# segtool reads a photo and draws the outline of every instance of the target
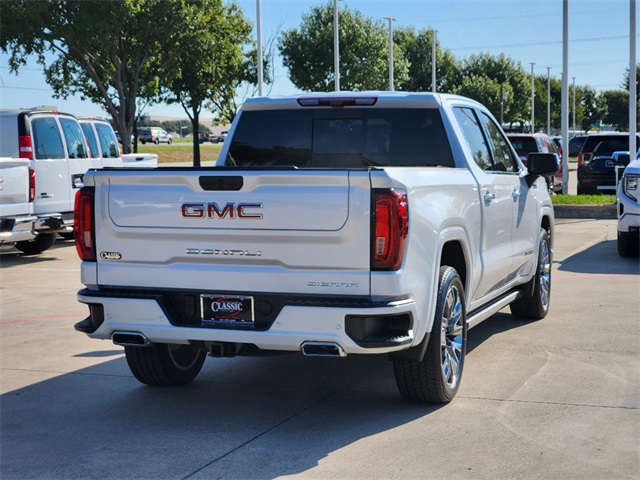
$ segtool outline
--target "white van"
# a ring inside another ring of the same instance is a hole
[[[30,168],[34,191],[31,213],[37,216],[36,231],[40,234],[32,241],[44,242],[47,235],[72,232],[75,194],[83,185],[83,178],[86,171],[92,167],[87,141],[78,122],[74,116],[56,111],[31,109],[0,109],[0,157],[21,158],[30,160]],[[38,249],[34,244],[34,251]]]
[[[91,164],[91,168],[113,167],[121,167],[123,163],[116,135],[110,123],[106,120],[87,117],[77,118],[89,145],[90,155],[92,159]]]

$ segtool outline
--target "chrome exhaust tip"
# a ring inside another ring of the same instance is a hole
[[[125,346],[148,347],[152,345],[152,341],[148,340],[146,336],[141,333],[137,332],[127,332],[117,331],[113,333],[111,338],[114,344],[121,346]]]
[[[301,346],[302,355],[309,356],[332,357],[346,357],[346,354],[339,344],[332,342],[322,342],[306,341]]]

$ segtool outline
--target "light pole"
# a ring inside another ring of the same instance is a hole
[[[257,16],[257,47],[258,63],[257,67],[258,83],[258,95],[261,96],[263,95],[263,64],[262,33],[261,31],[262,27],[261,22],[261,0],[256,0]]]
[[[573,100],[572,104],[573,126],[573,136],[577,135],[576,134],[576,99],[575,78],[577,77],[572,77],[572,86]]]
[[[551,91],[550,86],[550,71],[551,67],[546,67],[547,69],[547,124],[547,135],[551,135],[550,123],[551,113],[551,106],[550,95]]]
[[[389,90],[394,92],[394,71],[393,48],[393,23],[396,19],[392,17],[383,17],[388,20],[389,24],[389,54],[388,52],[389,58]]]
[[[436,62],[436,41],[437,30],[431,28],[432,36],[432,92],[436,93],[436,71],[437,67]]]
[[[534,116],[535,106],[534,101],[535,97],[534,78],[534,67],[535,63],[534,62],[530,62],[531,68],[531,123],[531,133],[535,133],[534,120]]]
[[[338,10],[338,0],[333,0],[334,12],[334,66],[335,88],[336,92],[340,91],[340,85],[339,62],[339,33]]]
[[[629,75],[629,150],[631,158],[635,158],[638,147],[636,139],[636,128],[637,116],[636,112],[637,96],[637,74],[636,51],[636,0],[630,0],[630,52]]]

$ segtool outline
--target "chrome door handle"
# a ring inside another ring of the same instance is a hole
[[[487,191],[484,195],[483,197],[486,204],[490,204],[491,202],[491,201],[495,200],[496,196],[495,194]]]
[[[522,192],[516,190],[512,191],[512,197],[514,200],[518,200],[521,195],[521,193]]]

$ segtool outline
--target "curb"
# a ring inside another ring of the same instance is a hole
[[[604,219],[617,219],[617,208],[616,204],[595,205],[572,205],[554,205],[554,214],[556,218],[581,218]]]

